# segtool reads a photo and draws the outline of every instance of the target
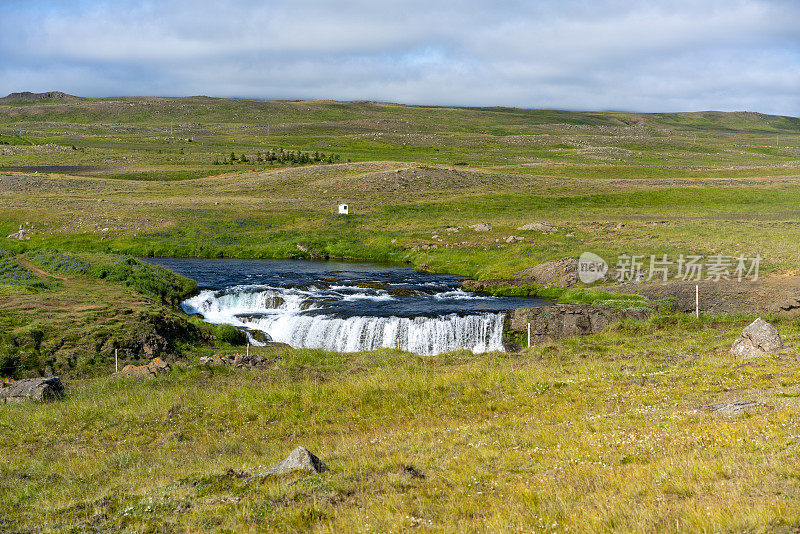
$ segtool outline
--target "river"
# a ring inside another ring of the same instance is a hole
[[[296,260],[182,259],[155,258],[149,260],[195,280],[201,288],[201,293],[181,303],[185,313],[201,315],[208,322],[232,325],[264,334],[249,338],[254,345],[261,344],[256,337],[288,344],[296,348],[318,348],[342,352],[353,352],[392,347],[424,355],[433,355],[458,349],[467,349],[476,352],[503,351],[503,326],[506,312],[514,308],[550,305],[549,301],[540,299],[499,297],[461,291],[461,277],[415,271],[408,268],[366,263],[312,262]]]

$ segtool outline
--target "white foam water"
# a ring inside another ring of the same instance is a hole
[[[434,317],[362,316],[339,317],[325,312],[313,301],[333,297],[330,292],[313,288],[305,289],[250,286],[237,286],[220,292],[204,291],[181,304],[188,314],[200,313],[208,322],[244,327],[264,332],[274,341],[285,343],[296,348],[316,348],[342,352],[354,352],[394,347],[424,355],[433,355],[459,349],[467,349],[473,352],[502,351],[504,313],[490,312],[461,315],[453,313]],[[392,300],[392,295],[356,291],[348,295],[337,294],[341,300]],[[458,292],[458,297],[469,298],[469,293]]]

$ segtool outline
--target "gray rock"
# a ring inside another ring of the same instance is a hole
[[[23,229],[20,229],[19,231],[11,234],[6,237],[9,239],[28,240],[30,239],[29,234],[29,232]]]
[[[316,473],[320,473],[328,470],[327,465],[315,455],[302,446],[298,446],[288,457],[274,466],[256,475],[261,477],[286,474],[295,471],[310,471]]]
[[[632,378],[628,380],[628,383],[632,385],[645,386],[660,386],[661,382],[655,379],[644,377],[640,378]]]
[[[480,224],[471,225],[470,228],[477,232],[486,232],[490,231],[494,228],[493,227],[491,223],[478,223]]]
[[[774,326],[760,318],[758,318],[744,329],[742,333],[734,342],[731,349],[731,355],[738,358],[746,358],[763,356],[771,352],[782,350],[784,346],[781,338]]]
[[[738,401],[734,402],[728,402],[709,405],[704,407],[706,410],[723,415],[736,415],[750,411],[754,411],[766,406],[758,402],[742,401]]]
[[[56,399],[64,395],[65,391],[62,383],[59,377],[55,376],[54,377],[38,378],[14,381],[8,386],[0,388],[0,403],[18,403],[30,400],[39,401],[46,401]]]
[[[552,232],[557,231],[557,227],[544,223],[536,222],[532,222],[517,228],[518,230],[525,231],[529,231]]]

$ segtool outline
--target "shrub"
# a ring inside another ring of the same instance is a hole
[[[227,343],[233,345],[243,345],[247,343],[247,338],[246,334],[234,326],[225,324],[215,325],[214,330],[214,334],[218,342],[223,343]]]
[[[143,294],[158,297],[163,303],[175,306],[196,292],[197,282],[179,275],[163,267],[144,262],[130,256],[111,256],[117,260],[111,263],[93,266],[90,270],[92,277],[114,281],[123,281],[130,287]]]

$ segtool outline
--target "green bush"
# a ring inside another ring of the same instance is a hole
[[[93,277],[113,281],[122,281],[140,293],[157,297],[164,303],[175,306],[196,292],[197,288],[197,282],[179,275],[163,267],[144,262],[129,256],[111,256],[115,261],[93,266],[89,272]]]
[[[225,324],[215,325],[213,331],[218,343],[226,343],[232,345],[243,345],[247,343],[247,338],[246,334],[234,326]]]

